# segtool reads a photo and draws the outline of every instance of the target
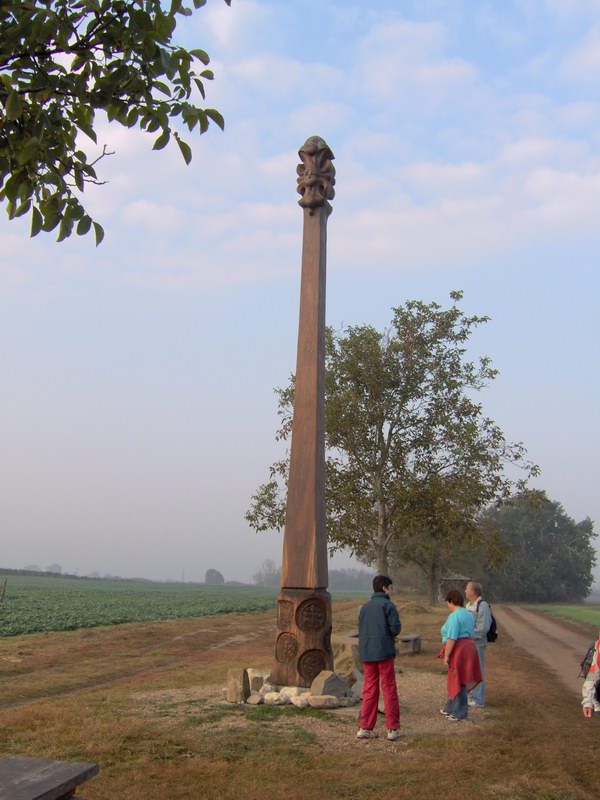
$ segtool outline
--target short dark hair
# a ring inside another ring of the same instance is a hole
[[[457,589],[452,589],[448,591],[445,597],[445,601],[451,603],[456,606],[464,606],[464,598],[461,592]]]
[[[373,580],[373,592],[382,592],[384,588],[386,588],[393,585],[393,581],[387,576],[383,575],[377,575]]]

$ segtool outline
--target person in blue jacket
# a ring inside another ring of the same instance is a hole
[[[394,741],[400,738],[400,722],[399,703],[395,676],[394,661],[396,654],[395,639],[401,631],[401,624],[397,608],[390,599],[393,588],[391,579],[384,575],[377,575],[373,580],[373,594],[370,600],[361,607],[358,620],[359,630],[359,651],[364,671],[364,685],[358,739],[370,739],[378,736],[374,729],[377,720],[380,684],[384,700],[388,741]]]

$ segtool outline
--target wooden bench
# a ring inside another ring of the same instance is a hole
[[[398,653],[399,655],[406,654],[417,654],[421,652],[421,635],[406,635],[398,637],[399,644]]]
[[[74,793],[77,787],[99,772],[99,766],[94,763],[77,763],[16,756],[0,756],[0,800],[68,800],[76,800]]]

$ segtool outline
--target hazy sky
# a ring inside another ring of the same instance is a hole
[[[512,441],[522,440],[543,472],[536,482],[576,520],[589,516],[600,523],[598,404],[600,200],[600,6],[596,0],[375,0],[371,3],[342,0],[232,0],[210,0],[207,6],[181,22],[178,42],[208,50],[217,79],[208,86],[207,104],[223,111],[227,128],[188,138],[195,156],[187,168],[176,146],[151,153],[154,136],[102,124],[98,142],[117,152],[99,165],[107,186],[86,191],[86,202],[107,233],[98,250],[90,237],[55,243],[53,234],[28,239],[29,221],[0,221],[1,462],[0,484],[2,544],[0,566],[60,563],[65,570],[201,581],[207,568],[221,569],[227,579],[249,579],[264,558],[281,559],[281,535],[250,532],[242,516],[279,449],[272,438],[277,424],[274,387],[284,385],[295,366],[302,215],[296,196],[297,150],[310,134],[324,137],[336,155],[336,196],[328,227],[328,323],[388,325],[392,308],[411,298],[447,304],[450,290],[463,289],[465,311],[493,318],[473,339],[470,355],[489,354],[501,375],[481,397],[485,409]]]

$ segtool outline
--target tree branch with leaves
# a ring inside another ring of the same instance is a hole
[[[87,184],[101,184],[95,166],[108,152],[105,147],[99,157],[90,160],[78,141],[82,133],[97,144],[96,113],[104,112],[109,121],[157,135],[152,149],[162,149],[174,138],[186,163],[190,163],[193,153],[174,124],[180,120],[192,131],[206,132],[211,121],[224,128],[224,121],[218,110],[196,106],[193,95],[205,96],[204,82],[213,78],[205,50],[184,48],[172,42],[179,17],[187,17],[194,13],[179,0],[173,0],[167,9],[157,0],[0,0],[0,201],[4,202],[10,220],[31,212],[31,236],[58,228],[58,242],[72,234],[86,235],[93,227],[97,245],[103,239],[103,229],[86,211],[80,198]],[[192,0],[198,10],[207,0]]]

